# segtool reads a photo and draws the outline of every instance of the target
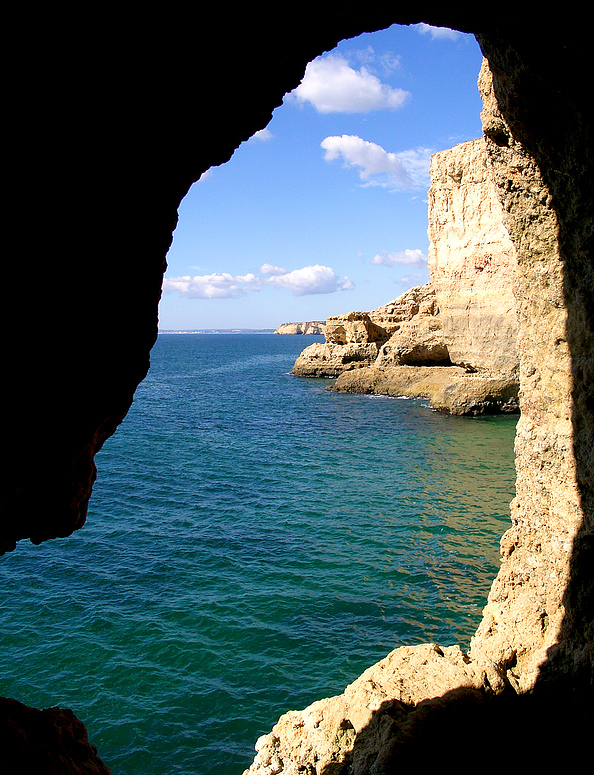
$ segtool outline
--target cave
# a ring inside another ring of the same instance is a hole
[[[591,720],[593,661],[593,407],[594,339],[592,114],[581,89],[587,71],[585,29],[566,14],[550,18],[503,10],[448,11],[431,2],[411,11],[382,2],[367,11],[349,1],[338,10],[318,8],[315,17],[291,6],[285,31],[272,30],[267,6],[226,12],[212,9],[208,28],[189,9],[85,9],[72,16],[53,10],[16,17],[14,55],[9,80],[9,207],[12,242],[6,284],[16,301],[6,300],[4,406],[1,552],[14,551],[19,540],[41,541],[67,536],[84,525],[95,474],[94,456],[125,416],[137,386],[146,374],[157,333],[157,311],[165,263],[182,197],[205,170],[228,160],[238,145],[266,126],[284,94],[297,86],[308,62],[343,39],[392,25],[424,22],[475,34],[493,75],[482,123],[509,232],[518,252],[517,292],[522,415],[516,440],[517,496],[512,505],[512,527],[502,540],[502,564],[472,650],[497,666],[520,693],[547,708],[563,706],[565,719]],[[102,771],[77,722],[62,712],[63,733],[46,746],[44,724],[61,712],[34,711],[7,699],[3,705],[4,750],[35,757],[40,772]],[[237,72],[259,87],[228,94]]]

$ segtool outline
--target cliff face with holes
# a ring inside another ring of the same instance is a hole
[[[23,299],[5,322],[1,550],[10,551],[21,538],[41,542],[83,527],[95,473],[94,456],[128,411],[136,386],[146,373],[157,330],[157,309],[165,261],[181,198],[207,168],[227,161],[237,146],[266,125],[285,93],[297,86],[308,61],[345,38],[395,23],[429,22],[475,33],[490,65],[492,80],[483,73],[487,151],[509,235],[516,249],[521,415],[516,445],[518,482],[511,527],[502,542],[502,564],[469,656],[421,646],[362,678],[355,720],[346,717],[332,726],[349,745],[334,753],[323,775],[342,771],[387,772],[411,753],[427,758],[447,744],[457,758],[488,733],[497,741],[530,740],[529,766],[556,736],[569,756],[587,744],[585,717],[591,725],[594,626],[592,609],[594,553],[594,266],[593,116],[580,76],[588,72],[586,26],[566,8],[526,17],[518,7],[454,9],[430,1],[403,7],[381,1],[367,7],[347,1],[338,9],[319,6],[314,17],[295,7],[290,34],[270,33],[267,8],[213,9],[207,36],[197,32],[191,10],[112,14],[83,8],[76,16],[25,12],[10,28],[28,67],[10,71],[6,96],[10,153],[4,180],[9,195],[6,241],[18,234],[21,243],[7,246],[6,287]],[[65,762],[66,738],[55,735],[56,750],[50,754],[44,735],[36,736],[19,708],[4,718],[3,755],[18,750],[23,739],[35,749],[39,772],[91,772],[90,767]],[[306,771],[320,774],[324,709],[317,708],[296,726],[319,735],[301,738]],[[406,665],[416,665],[427,680],[423,696],[408,686]],[[228,89],[238,78],[259,88]],[[298,771],[283,752],[284,772]],[[384,692],[377,676],[392,674]],[[275,759],[268,772],[281,772]],[[224,29],[225,57],[219,56]],[[366,722],[361,703],[371,712]]]

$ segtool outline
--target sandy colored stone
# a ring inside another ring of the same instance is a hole
[[[372,366],[341,374],[332,388],[335,392],[368,393],[398,397],[421,398],[429,398],[432,408],[443,412],[458,415],[470,415],[518,412],[518,382],[512,377],[470,373],[459,367],[422,367],[408,366],[382,367]]]
[[[516,252],[504,225],[502,208],[497,196],[484,140],[480,138],[435,154],[431,160],[431,186],[428,193],[429,207],[429,269],[441,314],[444,338],[453,364],[514,373],[518,368],[516,345],[518,327],[512,286],[516,261]]]
[[[335,377],[346,371],[363,367],[373,363],[377,357],[379,347],[378,343],[350,343],[343,345],[320,343],[316,342],[304,349],[295,362],[292,371],[295,376],[310,377]]]
[[[436,303],[435,289],[430,281],[424,285],[411,288],[393,300],[368,313],[372,321],[383,328],[389,336],[400,330],[403,324],[408,322],[417,316],[436,316],[440,313]]]
[[[274,334],[285,335],[324,335],[325,322],[321,321],[306,321],[308,322],[285,323],[280,325],[274,332]]]
[[[327,343],[332,344],[363,343],[384,342],[388,337],[386,330],[373,321],[367,312],[354,311],[344,315],[332,316],[327,319],[324,334]]]
[[[422,716],[427,709],[422,705],[450,692],[463,690],[488,695],[503,691],[504,685],[500,676],[491,666],[472,662],[457,646],[441,648],[433,643],[396,649],[385,658],[368,669],[340,695],[315,702],[302,711],[290,711],[282,716],[269,734],[259,738],[255,746],[257,753],[252,765],[243,775],[324,775],[328,773],[362,775],[382,771],[381,760],[396,738],[408,736],[407,728],[415,723],[415,716]]]
[[[376,366],[405,365],[450,364],[449,353],[444,339],[442,322],[439,316],[418,314],[412,320],[402,324],[401,326],[380,349],[375,364]]]
[[[572,554],[583,517],[574,450],[574,425],[572,421],[572,366],[567,340],[567,310],[564,304],[563,264],[559,251],[559,225],[550,194],[536,163],[514,139],[501,115],[493,92],[491,72],[484,64],[478,81],[484,104],[482,119],[489,133],[488,147],[495,178],[506,213],[506,225],[518,249],[517,292],[520,326],[519,339],[521,416],[518,424],[515,448],[517,474],[516,495],[511,508],[512,525],[501,540],[501,568],[492,586],[481,623],[471,644],[472,654],[503,666],[520,692],[532,688],[539,677],[541,665],[557,651],[566,612],[566,592],[571,576]],[[579,661],[593,658],[579,641],[570,647],[575,670]]]
[[[356,312],[328,318],[324,331],[325,343],[316,343],[305,349],[296,360],[293,371],[296,376],[313,377],[336,376],[342,372],[374,364],[379,365],[449,363],[449,357],[442,335],[443,331],[433,287],[430,283],[409,290],[393,301],[368,313]]]

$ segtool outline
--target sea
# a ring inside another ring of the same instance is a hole
[[[426,400],[338,394],[328,390],[332,380],[298,378],[289,373],[302,348],[323,338],[256,334],[161,334],[152,352],[151,367],[124,422],[96,457],[98,472],[86,525],[72,536],[35,546],[26,541],[0,560],[2,612],[0,627],[4,661],[0,694],[39,708],[70,707],[88,728],[89,738],[114,775],[240,775],[251,763],[257,738],[269,731],[282,713],[339,693],[365,669],[399,646],[430,642],[468,647],[498,567],[499,538],[508,525],[515,478],[513,450],[516,417],[455,417],[433,412]]]

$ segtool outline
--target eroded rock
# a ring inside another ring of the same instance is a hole
[[[502,207],[497,196],[484,139],[480,138],[433,155],[431,161],[428,215],[430,244],[428,257],[430,273],[443,326],[443,336],[452,364],[505,373],[517,373],[519,364],[516,344],[518,329],[513,291],[516,253],[503,222]]]
[[[455,415],[469,415],[511,413],[518,413],[518,380],[511,376],[489,375],[482,373],[469,373],[460,367],[420,367],[414,366],[380,367],[376,365],[341,374],[331,389],[337,392],[372,394],[413,398],[428,398],[433,409]]]
[[[270,733],[257,740],[255,761],[243,775],[329,775],[366,775],[383,772],[396,745],[407,740],[415,726],[422,723],[436,699],[453,692],[479,700],[503,692],[507,686],[498,673],[491,665],[472,662],[457,646],[442,648],[434,644],[398,648],[367,670],[340,695],[315,702],[303,711],[290,711],[281,717]]]

